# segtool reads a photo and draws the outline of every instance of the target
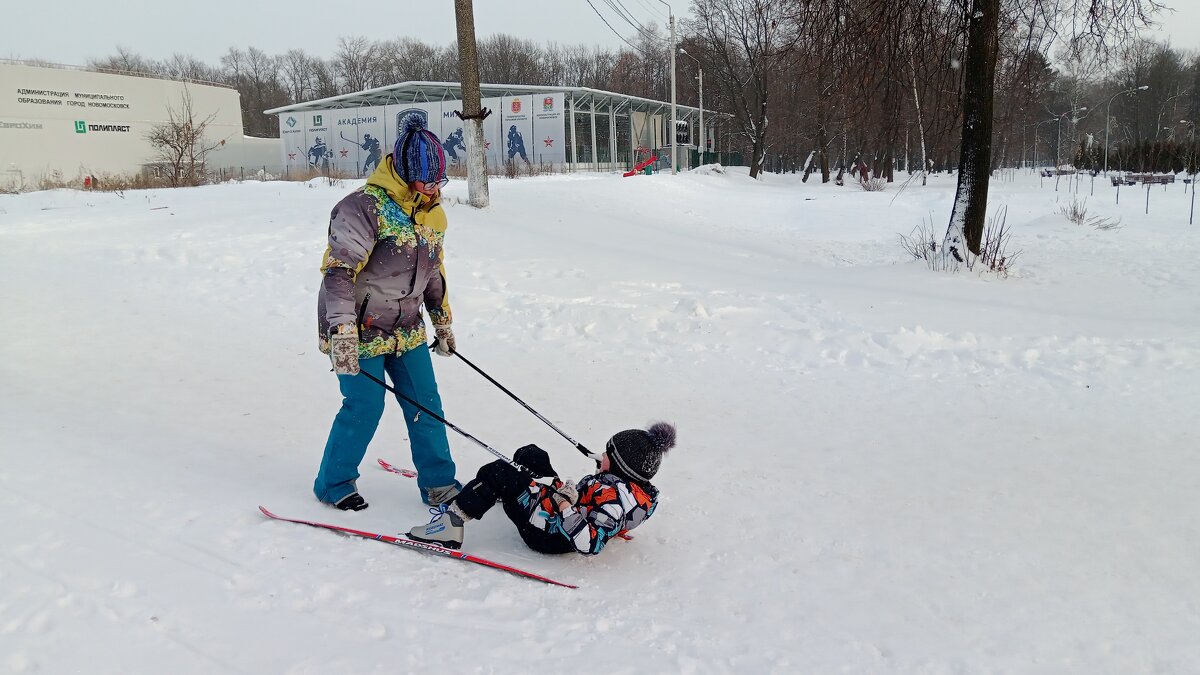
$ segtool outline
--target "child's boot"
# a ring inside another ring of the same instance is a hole
[[[408,534],[409,538],[418,541],[437,545],[451,549],[460,549],[463,541],[464,522],[471,519],[458,508],[456,504],[450,503],[429,509],[435,517],[426,525],[420,525],[412,528]]]

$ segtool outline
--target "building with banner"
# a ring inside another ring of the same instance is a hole
[[[670,167],[670,103],[585,88],[481,84],[482,106],[492,112],[483,123],[489,171],[500,172],[507,163],[559,166],[568,170],[626,170],[657,155],[657,167]],[[266,114],[278,114],[280,126],[280,162],[291,172],[315,171],[357,175],[368,173],[391,150],[404,117],[415,114],[425,118],[428,127],[442,139],[446,156],[452,167],[464,161],[466,148],[462,121],[455,113],[463,110],[459,83],[433,82],[408,82],[267,110]],[[678,105],[680,167],[697,160],[693,139],[700,139],[699,108]],[[721,119],[710,111],[704,118],[708,128],[704,135],[711,150],[716,144],[713,123]]]
[[[47,177],[71,181],[90,175],[134,174],[154,167],[156,151],[146,138],[152,128],[169,120],[168,108],[178,109],[185,91],[191,99],[195,119],[211,118],[207,138],[219,147],[207,157],[207,171],[221,167],[253,169],[277,163],[278,144],[275,139],[247,138],[243,133],[240,98],[237,90],[212,83],[187,82],[136,75],[99,72],[64,66],[36,66],[14,61],[0,61],[0,186],[20,189]]]

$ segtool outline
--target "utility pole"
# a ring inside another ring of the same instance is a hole
[[[688,57],[697,63],[699,88],[699,129],[700,133],[699,146],[700,165],[707,163],[704,157],[707,145],[707,137],[704,125],[703,92],[703,70],[700,61],[691,55],[681,46],[678,51],[682,54]]]
[[[670,5],[664,0],[658,0],[668,8],[670,32],[670,56],[671,78],[671,154],[672,174],[676,176],[678,172],[677,153],[678,121],[676,102],[676,55],[677,47],[675,33],[675,18]]]
[[[480,81],[473,14],[472,0],[455,0],[456,27],[460,63],[463,106],[461,117],[464,124],[468,177],[468,200],[470,205],[479,208],[487,207],[490,202],[487,172],[485,139],[483,129],[483,120],[486,116],[481,109]]]

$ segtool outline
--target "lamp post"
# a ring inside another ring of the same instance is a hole
[[[1196,161],[1196,122],[1187,120],[1180,120],[1181,124],[1188,125],[1190,133],[1189,158],[1187,169],[1192,177],[1192,191],[1194,196],[1195,191]]]
[[[1139,91],[1144,91],[1148,89],[1148,85],[1144,85],[1135,87],[1119,92],[1111,97],[1106,104],[1106,121],[1105,150],[1104,172],[1107,177],[1108,165],[1109,139],[1110,123],[1110,107],[1113,100],[1118,96]]]
[[[1191,142],[1190,149],[1190,159],[1188,168],[1192,173],[1191,187],[1192,195],[1189,219],[1189,225],[1194,223],[1196,192],[1196,175],[1195,171],[1196,157],[1195,153],[1196,149],[1195,144],[1196,121],[1180,120],[1180,122],[1189,125],[1190,129],[1190,138]]]
[[[686,52],[687,51],[681,46],[678,51],[692,60],[697,63],[698,71],[699,93],[699,122],[700,140],[699,144],[700,160],[701,165],[705,164],[705,159],[704,155],[707,147],[707,137],[706,130],[704,126],[703,101],[703,70],[700,61]]]
[[[665,0],[658,0],[667,7],[668,11],[670,29],[671,61],[671,152],[672,175],[677,175],[678,171],[677,154],[677,128],[678,122],[676,102],[676,56],[675,21],[672,8]]]
[[[1040,126],[1050,123],[1054,123],[1058,121],[1058,117],[1054,117],[1035,124],[1035,138],[1034,147],[1035,153],[1034,162],[1036,168],[1038,165],[1038,152],[1039,130]]]
[[[1087,111],[1088,107],[1082,107],[1077,109],[1073,109],[1056,116],[1059,121],[1058,130],[1058,138],[1056,146],[1056,164],[1055,168],[1056,172],[1061,164],[1061,121],[1070,113],[1072,124],[1077,123],[1080,118],[1076,114]]]

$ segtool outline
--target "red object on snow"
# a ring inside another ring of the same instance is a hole
[[[644,169],[658,160],[657,156],[653,156],[648,159],[639,163],[630,171],[623,174],[624,177],[628,177],[633,176],[639,173]]]
[[[83,185],[85,189],[90,189],[92,181],[90,175],[89,176],[85,176],[83,181]]]

